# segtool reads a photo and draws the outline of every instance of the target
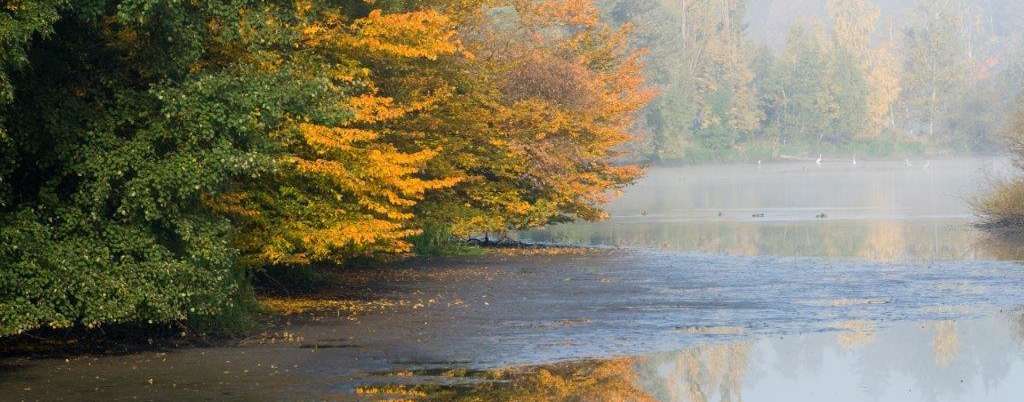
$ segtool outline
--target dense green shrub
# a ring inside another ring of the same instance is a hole
[[[213,316],[237,309],[243,283],[235,267],[236,253],[227,245],[228,222],[203,208],[201,195],[221,190],[239,177],[256,177],[272,167],[261,128],[265,123],[248,115],[267,100],[249,90],[264,85],[266,78],[223,72],[226,68],[211,68],[196,75],[196,67],[212,43],[223,39],[210,34],[208,21],[215,19],[227,24],[238,17],[237,4],[227,0],[183,4],[146,1],[28,1],[16,2],[0,14],[5,29],[0,30],[0,66],[0,200],[0,336],[42,327],[58,328],[128,322],[162,322]]]

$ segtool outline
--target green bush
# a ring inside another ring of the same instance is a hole
[[[190,320],[194,323],[230,323],[233,316],[243,320],[247,294],[243,276],[236,269],[237,253],[228,245],[229,224],[204,207],[203,196],[225,190],[240,178],[255,178],[272,168],[264,134],[267,123],[250,112],[275,105],[254,89],[266,87],[266,78],[211,70],[202,74],[192,72],[212,38],[205,30],[212,18],[227,24],[239,15],[229,1],[135,7],[135,2],[121,2],[119,7],[106,7],[102,2],[31,2],[13,12],[30,14],[13,19],[14,28],[0,30],[0,81],[6,89],[0,103],[0,337],[41,328],[92,327],[122,323],[153,324]],[[7,64],[13,54],[20,62]]]
[[[466,255],[478,255],[483,253],[482,249],[468,244],[454,237],[449,226],[441,224],[432,223],[424,225],[423,232],[412,238],[413,251],[416,255],[423,256],[443,256]]]
[[[27,210],[5,218],[0,233],[0,259],[5,267],[0,272],[0,335],[15,334],[38,327],[63,328],[79,325],[90,327],[134,321],[146,323],[165,322],[212,316],[237,308],[239,291],[242,285],[232,267],[232,253],[224,247],[192,243],[180,245],[187,251],[179,254],[159,243],[153,233],[131,225],[105,225],[96,230],[55,228],[41,223],[39,215]],[[204,232],[211,229],[195,227],[195,238],[201,243],[209,239]]]

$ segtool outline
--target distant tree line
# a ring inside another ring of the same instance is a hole
[[[871,0],[827,0],[827,17],[809,17],[793,25],[783,48],[775,49],[746,34],[747,0],[605,0],[603,6],[614,22],[632,24],[637,31],[635,46],[647,48],[649,78],[663,92],[645,111],[643,122],[644,141],[637,153],[657,162],[694,161],[721,159],[772,159],[789,153],[806,156],[821,152],[864,153],[879,156],[912,153],[992,152],[999,147],[998,135],[1004,128],[1024,79],[1024,3],[1015,1],[918,0],[908,15],[883,16]]]

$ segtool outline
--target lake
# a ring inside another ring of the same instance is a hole
[[[1009,174],[1010,164],[999,158],[898,162],[827,160],[820,166],[810,163],[657,168],[610,206],[609,221],[560,225],[514,235],[518,239],[536,242],[598,246],[597,250],[500,254],[409,262],[384,270],[360,271],[343,285],[395,306],[350,317],[326,313],[291,318],[255,342],[206,348],[58,359],[10,359],[0,366],[0,392],[15,399],[264,400],[432,399],[740,401],[1017,401],[1024,397],[1024,271],[1020,247],[973,230],[969,200],[984,190],[989,179]]]

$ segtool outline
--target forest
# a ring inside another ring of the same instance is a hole
[[[586,1],[522,0],[332,1],[20,0],[4,2],[0,14],[0,329],[1,336],[42,328],[88,328],[117,323],[218,322],[247,305],[250,272],[264,268],[340,264],[363,257],[436,249],[453,236],[515,229],[574,219],[599,219],[607,197],[639,176],[640,167],[619,162],[637,113],[656,93],[644,81],[640,53],[629,46],[629,29],[606,24],[595,5]]]
[[[873,157],[997,151],[1024,76],[1024,6],[1012,1],[918,0],[900,13],[886,12],[869,0],[828,0],[824,16],[800,15],[779,41],[752,38],[748,8],[765,6],[757,1],[711,0],[11,0],[0,3],[0,337],[42,329],[87,328],[113,324],[222,323],[251,307],[253,272],[290,267],[341,267],[366,258],[457,253],[468,237],[606,217],[604,205],[653,164],[802,158],[820,154]]]
[[[847,160],[852,157],[903,158],[908,156],[998,152],[1024,79],[1024,3],[1011,1],[927,0],[843,0],[811,1],[729,0],[723,1],[607,0],[608,15],[616,23],[629,23],[636,27],[636,46],[647,49],[648,75],[661,94],[644,112],[641,143],[637,144],[637,153],[659,163],[771,160],[788,157],[813,158],[822,153]]]

